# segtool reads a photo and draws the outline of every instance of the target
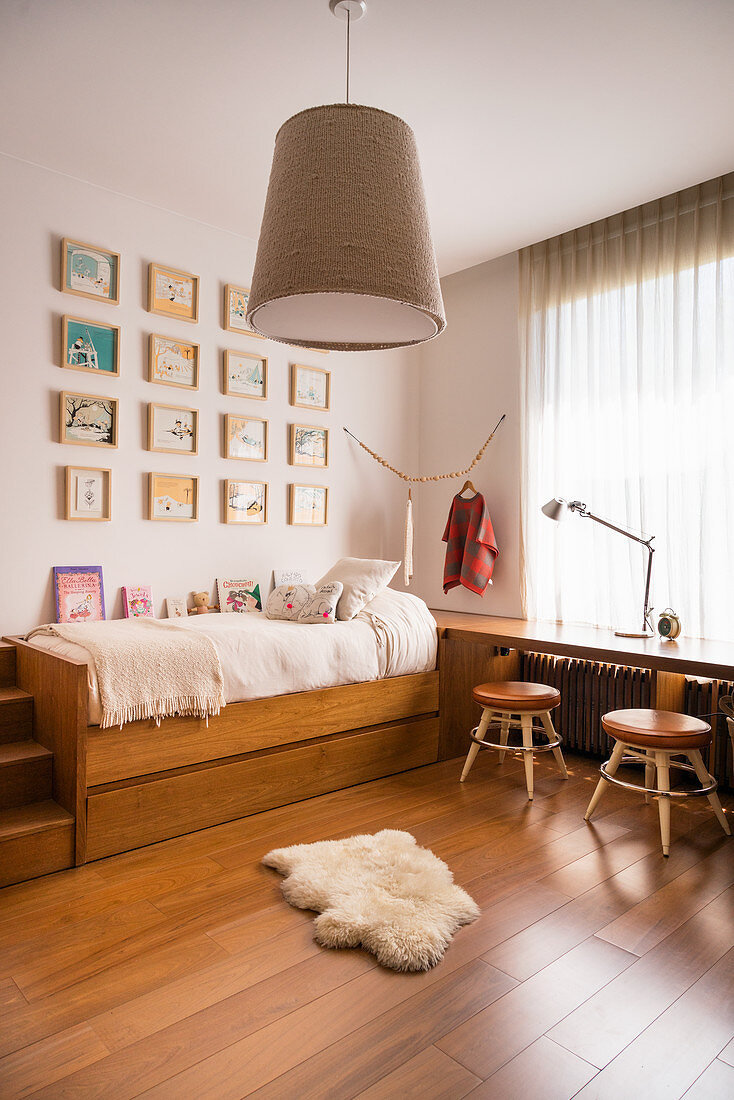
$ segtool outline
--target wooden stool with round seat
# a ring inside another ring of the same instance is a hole
[[[711,745],[711,726],[700,719],[679,713],[646,709],[630,709],[609,712],[602,717],[602,727],[616,741],[609,761],[601,766],[601,776],[587,809],[584,819],[589,820],[608,783],[644,793],[647,802],[652,795],[658,798],[658,804],[663,855],[668,857],[670,849],[670,800],[706,796],[725,833],[731,836],[731,830],[716,792],[717,780],[709,774],[700,752]],[[646,765],[644,787],[635,783],[627,783],[615,777],[620,764],[640,760]],[[698,788],[679,791],[670,791],[670,767],[695,772],[700,784]],[[685,756],[690,764],[672,758]],[[652,785],[657,770],[657,787]]]
[[[522,753],[524,759],[526,782],[529,801],[533,799],[533,757],[535,752],[552,751],[564,779],[569,779],[559,741],[549,713],[560,704],[561,696],[556,688],[534,683],[506,681],[485,683],[474,688],[471,696],[483,709],[480,724],[469,733],[472,741],[461,776],[461,782],[465,781],[481,746],[499,750],[499,763],[502,763],[506,752]],[[491,723],[500,726],[500,743],[487,741],[485,737]],[[509,729],[520,729],[522,733],[522,745],[508,745]],[[533,729],[543,732],[548,739],[548,744],[533,745]],[[532,719],[538,719],[541,724],[534,727]]]

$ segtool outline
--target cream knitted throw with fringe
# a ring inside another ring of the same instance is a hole
[[[29,633],[29,640],[37,633],[49,634],[86,648],[93,659],[98,682],[102,712],[101,728],[120,726],[127,722],[148,718],[157,719],[177,715],[206,717],[218,714],[225,703],[222,668],[215,646],[209,638],[195,631],[168,625],[156,620],[139,618],[87,623],[49,624]]]

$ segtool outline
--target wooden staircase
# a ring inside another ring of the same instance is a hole
[[[16,687],[16,651],[14,646],[0,641],[0,887],[73,866],[74,860],[74,817],[52,799],[53,753],[33,739],[33,697]]]

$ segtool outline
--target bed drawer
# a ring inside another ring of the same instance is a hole
[[[176,718],[163,720],[158,729],[151,720],[129,723],[121,729],[88,728],[86,775],[87,787],[242,754],[425,714],[437,713],[439,709],[438,671],[418,674],[231,704],[208,723],[198,718]]]
[[[419,718],[321,739],[301,745],[257,753],[246,758],[205,765],[89,793],[87,801],[87,860],[95,859],[325,793],[436,761],[438,753],[439,718]]]

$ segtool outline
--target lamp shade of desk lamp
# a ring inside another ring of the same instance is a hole
[[[553,498],[541,508],[544,515],[555,521],[559,521],[566,517],[567,502],[561,498]]]
[[[247,312],[247,323],[261,335],[293,345],[329,350],[357,351],[406,346],[423,342],[440,334],[446,322],[423,187],[416,141],[412,130],[401,118],[376,108],[349,103],[345,102],[309,108],[286,120],[277,133]],[[332,0],[332,11],[350,21],[363,13],[365,4],[349,0]]]

